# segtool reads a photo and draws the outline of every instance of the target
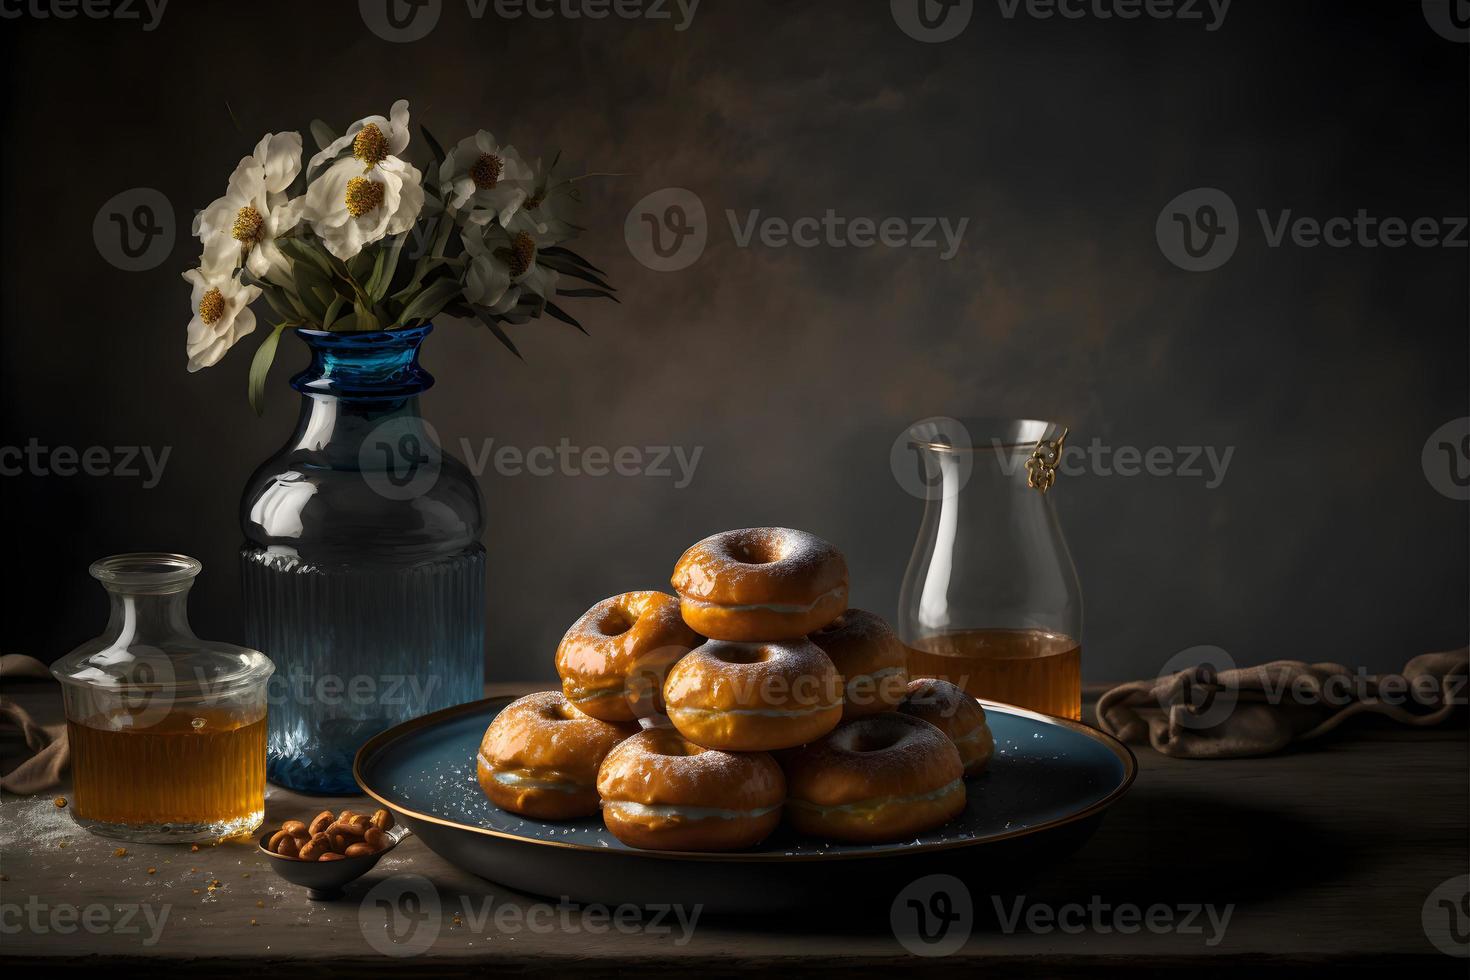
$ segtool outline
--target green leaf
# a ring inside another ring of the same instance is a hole
[[[387,240],[378,250],[372,273],[364,287],[365,291],[374,303],[381,301],[385,296],[395,274],[399,260],[407,236],[406,232]]]
[[[618,303],[622,302],[614,295],[604,291],[592,288],[572,289],[560,289],[556,290],[558,296],[577,298],[606,298]]]
[[[274,326],[271,332],[262,340],[253,358],[249,373],[248,386],[248,394],[250,405],[258,416],[263,415],[263,394],[265,382],[276,353],[281,333],[291,322],[283,321]]]
[[[346,262],[346,269],[351,279],[359,285],[365,283],[370,275],[376,262],[376,256],[377,248],[372,251],[365,248]]]
[[[319,119],[313,119],[310,124],[310,132],[319,150],[325,150],[336,138],[336,134],[328,124]]]
[[[589,334],[586,330],[575,318],[568,314],[552,302],[547,301],[544,307],[545,313],[552,317],[572,326],[584,334]]]
[[[409,301],[398,318],[398,326],[412,326],[419,322],[426,322],[442,311],[445,306],[457,296],[462,295],[462,286],[455,278],[443,277],[431,283]]]
[[[373,311],[360,302],[354,304],[355,319],[354,329],[362,331],[374,331],[383,329]]]
[[[487,309],[482,307],[476,307],[476,314],[492,333],[511,353],[524,362],[525,360],[508,335],[496,320],[499,315],[492,313]]]
[[[296,237],[285,237],[276,239],[277,246],[292,263],[307,262],[329,277],[334,273],[333,257],[319,246],[308,239]]]
[[[562,246],[549,246],[538,250],[538,254],[564,260],[598,274],[605,275],[604,271],[577,253]]]
[[[312,317],[319,322],[324,319],[327,307],[336,293],[335,289],[319,269],[305,262],[297,262],[291,267],[297,295]]]
[[[564,275],[587,282],[601,289],[611,292],[616,292],[615,288],[587,270],[556,258],[546,256],[544,252],[539,252],[537,258],[537,263]]]
[[[332,325],[338,318],[342,307],[348,301],[342,295],[336,294],[328,305],[322,319],[322,329],[327,330],[331,329]]]
[[[421,125],[421,132],[433,155],[436,165],[442,165],[447,158],[447,155],[442,146],[426,127]]]

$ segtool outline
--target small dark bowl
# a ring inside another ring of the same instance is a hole
[[[267,850],[267,845],[279,828],[265,832],[258,840],[259,850],[270,859],[270,865],[277,875],[288,882],[308,889],[308,897],[317,901],[330,901],[342,897],[345,886],[368,872],[400,842],[413,832],[407,828],[399,826],[387,832],[389,843],[381,850],[372,854],[331,861],[307,861],[286,857]]]

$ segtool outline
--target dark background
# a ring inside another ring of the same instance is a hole
[[[186,270],[198,257],[188,226],[262,134],[326,118],[337,130],[402,98],[446,143],[485,127],[533,156],[562,149],[574,169],[628,174],[589,182],[580,248],[621,286],[623,305],[576,302],[590,339],[550,320],[515,329],[525,365],[472,325],[441,321],[424,357],[438,381],[424,408],[447,443],[704,446],[692,486],[652,478],[486,477],[491,680],[550,677],[553,646],[572,619],[600,597],[634,588],[663,587],[682,548],[716,529],[769,523],[808,528],[840,545],[852,565],[855,603],[891,616],[921,510],[890,472],[889,446],[909,422],[932,414],[1042,417],[1068,422],[1078,445],[1236,447],[1222,486],[1179,477],[1064,476],[1053,491],[1086,595],[1085,676],[1097,680],[1150,675],[1182,648],[1216,643],[1242,663],[1288,657],[1385,667],[1466,641],[1468,509],[1433,489],[1420,462],[1430,432],[1467,412],[1467,249],[1268,248],[1254,212],[1444,218],[1467,214],[1467,54],[1429,28],[1419,3],[1235,1],[1219,30],[1176,20],[1006,19],[992,0],[979,0],[965,34],[945,44],[921,44],[898,30],[886,2],[704,0],[686,32],[666,21],[473,18],[454,0],[426,40],[394,45],[368,32],[355,2],[171,3],[153,32],[135,21],[3,19],[6,108],[0,189],[1,445],[173,447],[161,484],[145,490],[139,478],[23,475],[1,479],[9,566],[3,650],[53,659],[101,628],[106,604],[86,565],[121,550],[180,550],[205,562],[192,607],[200,635],[240,640],[237,500],[247,475],[289,434],[298,401],[284,381],[305,359],[299,342],[285,340],[261,420],[246,405],[246,370],[261,331],[208,371],[185,373]],[[969,216],[965,246],[950,263],[927,250],[734,247],[724,209],[784,216]],[[643,195],[671,185],[695,191],[712,213],[710,246],[692,268],[662,275],[636,262],[623,239],[624,216]],[[1235,257],[1213,273],[1184,273],[1161,255],[1153,228],[1165,201],[1201,185],[1228,191],[1245,224]],[[107,199],[133,187],[155,187],[173,203],[178,241],[151,271],[121,272],[100,255],[92,222]]]

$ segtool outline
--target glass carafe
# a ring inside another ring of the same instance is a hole
[[[926,502],[922,521],[900,596],[899,631],[908,648],[910,675],[944,677],[976,696],[1063,717],[1080,720],[1082,600],[1075,569],[1051,501],[1067,430],[1056,423],[1032,420],[959,420],[935,417],[913,425],[907,443],[917,456],[919,482],[915,486]]]
[[[201,563],[181,554],[144,553],[115,556],[97,561],[90,570],[107,591],[112,609],[105,631],[53,664],[52,672],[62,684],[73,775],[71,815],[83,827],[100,835],[141,842],[201,841],[251,831],[262,824],[266,773],[267,683],[274,665],[258,651],[198,638],[188,624],[186,598]]]

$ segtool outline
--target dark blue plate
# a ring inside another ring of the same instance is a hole
[[[553,823],[520,817],[494,806],[481,794],[476,775],[477,751],[487,725],[512,698],[495,698],[442,710],[405,723],[373,737],[358,753],[353,771],[363,791],[391,810],[441,856],[473,873],[526,892],[579,902],[648,905],[679,903],[723,911],[771,911],[841,901],[851,885],[863,892],[941,871],[965,878],[982,867],[987,877],[1016,872],[1070,852],[1090,835],[1106,809],[1125,792],[1137,772],[1135,759],[1124,744],[1086,725],[982,700],[997,748],[987,772],[968,781],[966,811],[947,825],[908,841],[878,845],[844,845],[796,838],[781,830],[756,849],[727,853],[648,851],[623,845],[595,818]]]

